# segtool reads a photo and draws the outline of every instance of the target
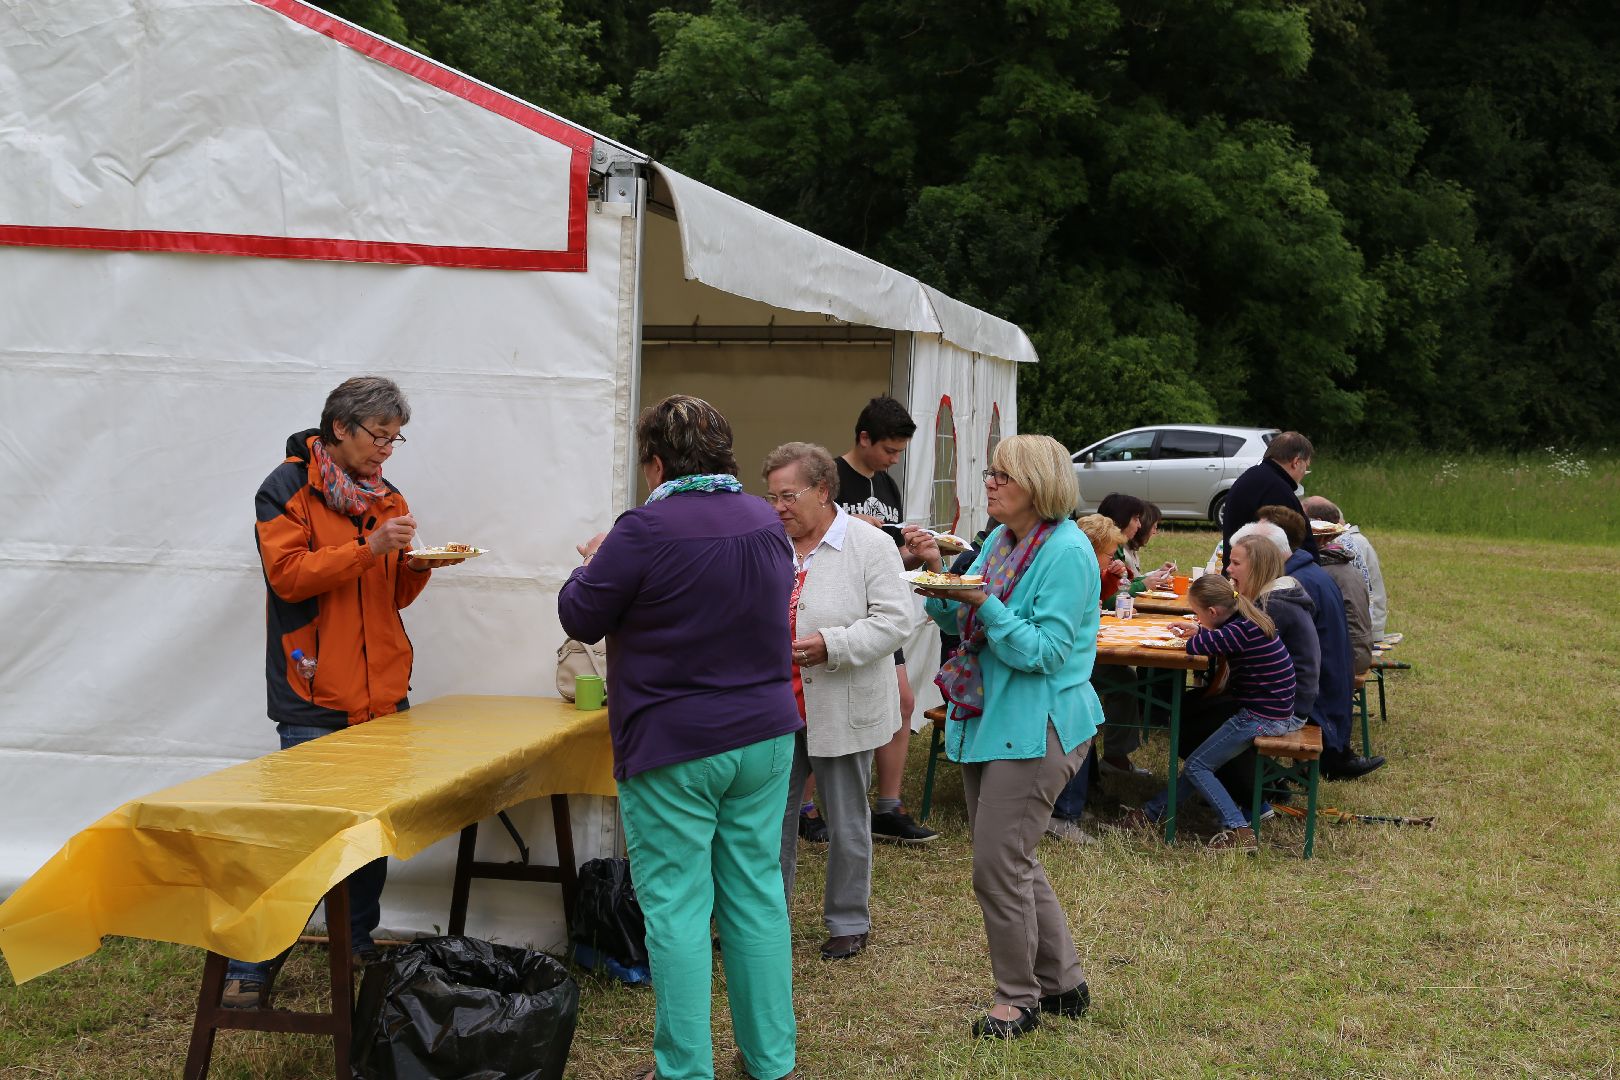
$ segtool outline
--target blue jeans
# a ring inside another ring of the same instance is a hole
[[[348,879],[350,911],[351,949],[371,944],[371,933],[380,923],[380,899],[386,878],[387,859],[378,859],[356,870]],[[272,981],[290,952],[290,948],[272,960],[260,962],[248,962],[231,959],[227,966],[226,978],[261,983]],[[332,733],[333,729],[284,723],[278,723],[278,730],[281,746],[284,750]]]
[[[1093,774],[1097,769],[1097,741],[1093,738],[1091,747],[1075,774],[1059,793],[1054,802],[1052,813],[1053,818],[1077,821],[1082,817],[1087,805]]]
[[[1185,759],[1184,767],[1178,779],[1178,804],[1184,804],[1195,789],[1215,810],[1225,829],[1234,829],[1250,825],[1247,817],[1238,807],[1215,774],[1216,770],[1251,747],[1254,737],[1283,735],[1298,729],[1304,723],[1298,716],[1278,721],[1262,720],[1248,709],[1240,709]],[[1148,817],[1155,821],[1161,820],[1168,804],[1168,788],[1147,803],[1143,808]]]

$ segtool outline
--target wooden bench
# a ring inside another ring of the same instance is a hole
[[[917,819],[919,823],[926,821],[930,813],[937,761],[944,749],[944,731],[947,714],[946,706],[942,704],[924,711],[924,718],[931,721],[929,754],[919,815]]]
[[[1305,784],[1307,794],[1305,826],[1304,858],[1309,859],[1313,851],[1321,757],[1323,746],[1321,729],[1313,724],[1307,724],[1296,731],[1282,736],[1261,736],[1254,739],[1256,763],[1251,815],[1251,826],[1258,839],[1261,829],[1260,817],[1265,785],[1286,778]],[[1283,759],[1288,759],[1290,764],[1283,764]]]

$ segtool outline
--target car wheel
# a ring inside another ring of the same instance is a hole
[[[1225,492],[1216,495],[1210,506],[1209,517],[1215,524],[1224,528],[1224,517],[1226,498]]]

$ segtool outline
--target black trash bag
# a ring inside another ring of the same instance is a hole
[[[645,923],[631,878],[628,859],[603,859],[588,860],[579,870],[577,897],[569,927],[570,941],[598,955],[610,958],[626,968],[642,968],[649,964],[645,944]]]
[[[448,936],[421,941],[392,950],[366,968],[356,1009],[351,1056],[356,1077],[366,1080],[559,1080],[563,1077],[578,1016],[579,988],[562,964],[546,954],[461,936]]]

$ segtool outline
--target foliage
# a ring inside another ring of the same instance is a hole
[[[1475,0],[1413,5],[1386,0],[900,0],[340,0],[335,10],[555,111],[641,146],[675,167],[1026,326],[1043,355],[1039,370],[1023,379],[1024,422],[1077,444],[1140,421],[1213,419],[1300,428],[1338,447],[1596,445],[1620,440],[1620,231],[1620,10],[1597,0]]]

